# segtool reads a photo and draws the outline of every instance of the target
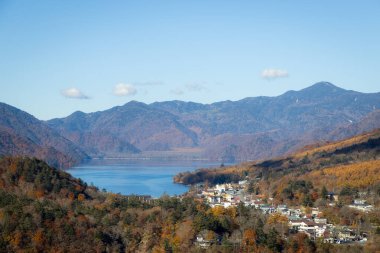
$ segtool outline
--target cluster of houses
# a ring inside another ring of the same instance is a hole
[[[307,235],[313,240],[322,239],[327,243],[337,243],[337,244],[353,242],[363,242],[367,241],[366,235],[345,227],[336,226],[328,223],[327,219],[323,218],[322,214],[318,208],[312,208],[311,213],[306,214],[304,209],[298,208],[290,208],[285,205],[276,205],[265,203],[259,196],[251,197],[251,194],[248,194],[245,189],[248,181],[241,181],[237,184],[221,184],[214,187],[202,190],[202,192],[198,194],[198,197],[205,199],[211,207],[222,206],[226,208],[242,203],[246,206],[251,206],[264,213],[270,215],[275,213],[279,213],[287,217],[289,232],[301,232]],[[348,206],[364,212],[368,212],[373,210],[373,206],[369,205],[363,200],[355,200],[353,204]],[[204,242],[203,237],[198,238],[200,242]]]
[[[359,199],[355,199],[353,204],[349,205],[350,208],[353,208],[363,212],[369,212],[373,210],[375,208],[371,205],[367,204],[365,200]]]
[[[205,198],[211,207],[220,206],[227,208],[231,206],[237,206],[240,202],[244,202],[244,198],[245,194],[244,187],[247,181],[239,181],[239,184],[219,184],[214,187],[203,190],[199,197]]]

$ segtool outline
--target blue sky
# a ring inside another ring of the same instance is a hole
[[[343,88],[367,92],[380,92],[379,72],[380,68],[380,1],[333,1],[329,0],[315,1],[222,1],[195,0],[187,1],[120,1],[72,0],[58,1],[0,0],[0,101],[10,104],[28,112],[40,119],[47,119],[66,116],[77,110],[88,112],[102,110],[134,100],[150,103],[155,101],[180,100],[208,103],[224,100],[234,100],[255,96],[276,96],[290,89],[298,90],[320,81],[329,81]]]

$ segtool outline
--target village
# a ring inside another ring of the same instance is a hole
[[[247,192],[247,188],[248,184],[247,179],[234,184],[230,183],[226,184],[218,184],[212,187],[207,187],[199,186],[197,197],[208,203],[212,207],[216,207],[220,206],[226,208],[237,206],[242,203],[247,207],[252,207],[266,215],[275,215],[287,218],[287,233],[305,233],[312,241],[321,240],[325,243],[343,244],[354,243],[366,243],[368,235],[353,228],[345,226],[341,226],[330,223],[328,219],[324,217],[322,212],[319,207],[306,208],[302,206],[296,207],[291,207],[284,204],[273,204],[273,198],[263,199],[261,195],[255,195]],[[364,212],[370,212],[375,208],[371,205],[367,204],[365,200],[361,199],[356,199],[347,207]],[[212,244],[200,234],[197,238],[198,245],[202,247],[207,247]],[[331,199],[330,206],[335,206],[338,196],[333,193],[329,193],[328,199]]]

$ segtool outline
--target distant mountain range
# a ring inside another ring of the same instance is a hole
[[[47,162],[51,165],[60,168],[69,167],[82,161],[85,159],[89,158],[84,152],[73,143],[63,137],[44,122],[37,119],[31,115],[16,108],[0,102],[0,155],[30,156],[45,160]]]
[[[208,104],[178,101],[158,102],[150,104],[146,104],[134,101],[103,111],[91,113],[76,112],[65,118],[51,120],[46,123],[61,135],[70,140],[91,156],[96,157],[120,157],[138,153],[175,151],[179,153],[193,154],[195,150],[198,158],[218,159],[226,161],[262,159],[285,154],[317,141],[342,139],[365,131],[369,131],[380,126],[380,93],[368,94],[342,89],[327,82],[321,82],[299,91],[289,91],[277,97],[257,97],[247,98],[237,101],[226,101]]]
[[[316,142],[335,141],[359,134],[380,127],[380,93],[368,94],[341,89],[327,82],[321,82],[300,91],[289,91],[277,97],[257,97],[247,98],[237,101],[226,101],[208,104],[178,101],[159,102],[146,104],[134,101],[103,111],[91,113],[76,112],[65,118],[40,121],[29,114],[4,103],[0,103],[0,155],[12,155],[33,156],[46,161],[56,167],[69,167],[91,157],[160,157],[170,154],[171,158],[192,159],[217,159],[223,161],[238,161],[264,159],[286,154]]]

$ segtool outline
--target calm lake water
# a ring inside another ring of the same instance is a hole
[[[129,194],[150,195],[154,197],[159,197],[165,193],[171,195],[178,195],[187,191],[188,187],[178,184],[173,183],[173,176],[180,172],[188,171],[192,171],[199,168],[203,168],[216,167],[220,166],[220,162],[194,161],[163,161],[141,160],[94,160],[88,163],[68,169],[67,171],[73,176],[81,179],[88,184],[93,184],[100,189],[105,189],[110,192],[119,193],[127,195]]]

